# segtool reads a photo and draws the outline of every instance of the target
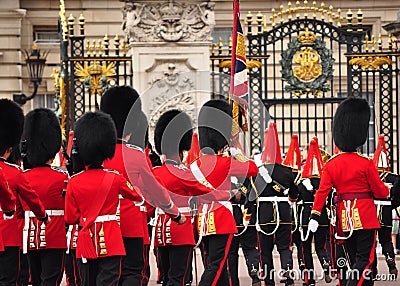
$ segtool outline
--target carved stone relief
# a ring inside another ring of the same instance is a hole
[[[215,24],[215,17],[214,13],[215,3],[210,1],[201,3],[177,2],[173,0],[156,2],[141,2],[130,0],[125,0],[125,5],[123,9],[123,23],[122,27],[129,42],[129,43],[138,42],[206,42],[211,40],[211,36],[212,30]]]

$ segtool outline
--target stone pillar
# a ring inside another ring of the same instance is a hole
[[[194,120],[197,116],[197,111],[204,102],[210,98],[210,64],[209,60],[210,54],[211,33],[215,24],[214,11],[215,3],[210,1],[185,0],[154,1],[150,0],[144,1],[122,0],[125,4],[123,10],[123,28],[129,44],[129,51],[133,57],[134,87],[142,94],[143,109],[149,118],[150,126],[154,126],[155,122],[162,113],[173,108],[184,110],[191,114]]]
[[[397,21],[389,23],[383,26],[383,29],[394,36],[399,40],[400,40],[400,9],[397,14]]]

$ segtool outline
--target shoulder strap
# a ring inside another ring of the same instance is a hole
[[[194,176],[198,182],[207,187],[215,189],[214,188],[212,185],[206,178],[198,166],[197,161],[197,160],[190,164],[190,168]]]
[[[93,205],[90,209],[88,215],[88,217],[84,223],[83,228],[83,229],[87,229],[93,224],[100,212],[103,206],[111,188],[113,182],[116,175],[115,173],[111,172],[105,172],[105,176],[104,176],[99,188],[97,189],[99,190],[97,198],[98,198],[98,203]]]

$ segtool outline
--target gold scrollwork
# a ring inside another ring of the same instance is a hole
[[[322,69],[320,57],[316,51],[310,47],[306,47],[296,52],[293,58],[293,64],[292,68],[294,76],[301,81],[308,82],[312,81],[316,79],[322,75]]]
[[[391,59],[387,57],[373,56],[367,56],[363,57],[359,57],[353,58],[348,62],[352,65],[356,65],[360,66],[362,70],[380,70],[383,65],[388,65],[392,64],[392,60]]]

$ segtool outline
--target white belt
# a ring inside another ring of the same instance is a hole
[[[259,202],[285,202],[289,203],[288,197],[279,197],[276,196],[272,197],[260,197],[258,198]]]
[[[374,200],[375,205],[382,206],[389,206],[393,205],[391,203],[391,201],[378,200]]]
[[[98,216],[94,222],[96,223],[107,222],[117,220],[117,215],[101,215],[103,216]]]
[[[299,201],[298,200],[297,205],[313,205],[314,202],[309,202]]]
[[[179,207],[178,209],[181,214],[184,213],[189,213],[191,212],[191,208],[189,207]],[[165,214],[165,213],[162,209],[158,209],[158,214]]]
[[[64,210],[46,210],[47,215],[50,216],[64,216]],[[29,211],[29,217],[31,218],[36,217],[34,213],[31,211]]]

